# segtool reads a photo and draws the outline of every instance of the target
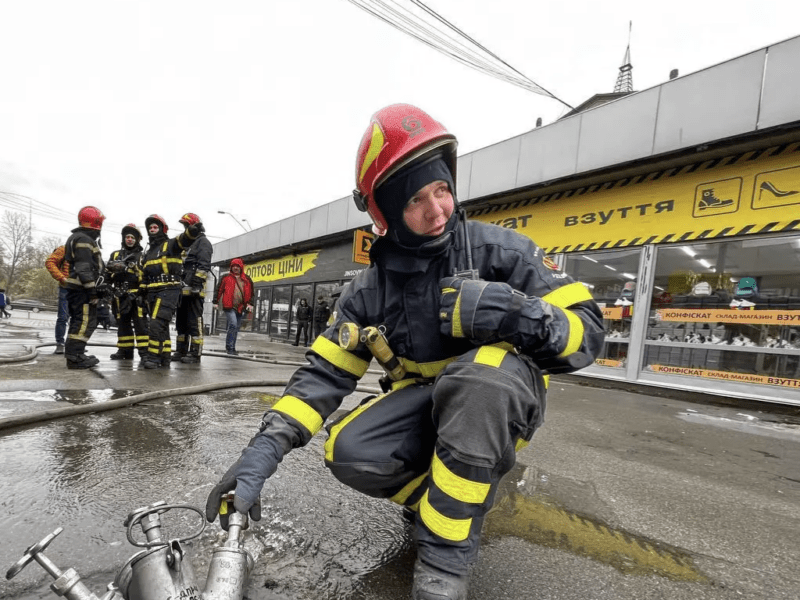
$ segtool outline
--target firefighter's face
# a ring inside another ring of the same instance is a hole
[[[125,243],[127,247],[132,247],[134,246],[136,242],[136,237],[131,234],[127,234],[124,239]]]
[[[148,232],[150,235],[154,235],[158,233],[160,230],[159,225],[156,223],[151,223],[149,227],[148,228]]]
[[[443,234],[448,221],[454,210],[454,200],[447,183],[440,180],[431,183],[419,190],[406,204],[403,215],[404,222],[410,231],[418,235],[435,237]]]

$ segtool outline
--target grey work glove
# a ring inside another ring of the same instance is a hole
[[[239,459],[230,467],[209,494],[206,505],[206,517],[209,522],[213,522],[219,513],[221,527],[227,531],[228,525],[229,506],[222,506],[224,495],[235,490],[234,507],[236,511],[248,514],[252,520],[257,521],[261,519],[260,493],[267,478],[274,473],[283,456],[283,451],[279,443],[263,431],[253,437]]]
[[[441,295],[439,312],[441,334],[457,338],[466,338],[477,344],[487,344],[510,340],[517,332],[521,308],[528,297],[504,282],[489,282],[481,280],[472,280],[455,277],[448,277],[440,280]]]

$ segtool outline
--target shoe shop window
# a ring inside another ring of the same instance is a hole
[[[595,364],[605,367],[620,369],[626,365],[630,340],[630,328],[634,305],[641,249],[636,248],[586,254],[567,254],[564,270],[577,281],[584,283],[589,289],[603,312],[606,332],[604,349]]]
[[[793,236],[659,247],[656,260],[654,290],[651,301],[643,364],[646,371],[751,384],[799,386],[800,380],[800,238]]]

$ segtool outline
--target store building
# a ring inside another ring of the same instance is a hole
[[[800,41],[797,37],[599,106],[458,158],[458,196],[471,218],[515,229],[534,240],[570,274],[590,286],[605,312],[607,329],[605,350],[595,365],[580,372],[584,376],[800,405],[800,101]],[[332,299],[334,292],[368,264],[369,220],[347,197],[215,245],[215,259],[221,267],[240,255],[258,291],[252,328],[278,339],[293,339],[292,312],[300,297]]]

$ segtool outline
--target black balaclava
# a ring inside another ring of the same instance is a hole
[[[452,175],[441,155],[441,153],[427,160],[413,164],[400,170],[377,188],[375,192],[376,203],[387,220],[389,238],[401,247],[412,249],[419,249],[424,245],[432,244],[447,237],[456,228],[458,220],[458,207]],[[443,233],[435,238],[415,234],[406,225],[403,219],[404,208],[413,195],[428,184],[439,180],[447,182],[454,199],[454,210]]]
[[[149,224],[145,224],[148,230],[148,236],[149,244],[153,245],[165,240],[169,237],[164,233],[162,224],[157,221],[153,221],[158,227],[158,231],[155,235],[149,234]]]

